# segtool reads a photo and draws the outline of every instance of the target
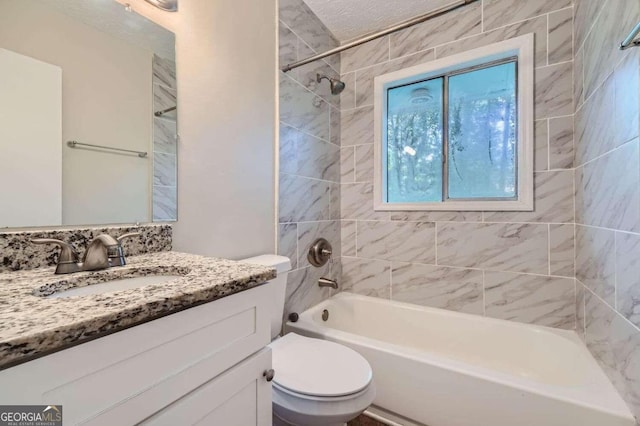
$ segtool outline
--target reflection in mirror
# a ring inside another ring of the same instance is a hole
[[[0,0],[0,183],[0,228],[17,227],[129,223],[176,220],[177,164],[177,106],[174,34],[112,0]]]

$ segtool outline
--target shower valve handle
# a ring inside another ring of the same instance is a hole
[[[310,264],[316,267],[324,266],[327,262],[331,260],[332,256],[332,246],[325,238],[319,238],[310,246],[307,258]]]

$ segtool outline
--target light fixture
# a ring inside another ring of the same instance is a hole
[[[433,99],[428,88],[423,87],[419,87],[411,91],[410,97],[411,99],[411,103],[416,104],[421,104],[426,103]]]
[[[126,3],[125,6],[125,11],[130,12],[134,11],[133,10],[130,4],[128,3]]]
[[[178,9],[178,0],[145,0],[149,3],[162,10],[172,12],[176,12]]]

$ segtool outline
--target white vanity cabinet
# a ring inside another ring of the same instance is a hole
[[[131,425],[139,423],[153,425],[271,425],[271,385],[262,374],[271,368],[271,351],[266,347],[270,340],[270,290],[267,284],[145,323],[0,371],[0,404],[34,404],[63,405],[63,424],[112,425]]]

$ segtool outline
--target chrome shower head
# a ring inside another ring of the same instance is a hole
[[[316,79],[319,84],[323,79],[327,79],[330,83],[330,88],[332,96],[333,95],[338,95],[344,90],[346,86],[345,83],[337,79],[331,78],[321,74],[317,74],[317,78]]]

